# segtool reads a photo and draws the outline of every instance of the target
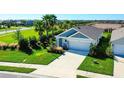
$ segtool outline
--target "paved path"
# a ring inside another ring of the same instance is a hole
[[[114,77],[121,78],[123,77],[124,79],[124,62],[122,62],[114,61]]]
[[[0,78],[46,78],[46,76],[41,76],[28,74],[22,73],[10,72],[4,71],[0,71]],[[48,77],[47,76],[47,78],[48,78]]]
[[[15,32],[17,31],[15,30],[9,30],[5,31],[1,31],[0,34],[1,35],[8,33]],[[24,27],[26,28],[21,28],[20,31],[32,29],[33,28],[28,28]]]
[[[9,66],[22,67],[29,68],[33,68],[38,69],[43,68],[47,65],[43,65],[31,64],[19,63],[4,62],[0,62],[0,66]]]
[[[75,51],[70,50],[72,51],[68,51],[64,53],[65,54],[61,56],[55,60],[50,64],[44,68],[39,69],[31,73],[34,74],[40,74],[48,76],[59,77],[65,77],[63,78],[68,77],[68,78],[71,77],[76,77],[76,71],[79,66],[83,61],[88,53],[84,52],[86,53],[83,52]]]
[[[79,70],[78,71],[77,69],[76,74],[79,75],[92,78],[112,78],[112,76],[100,74],[91,72]]]

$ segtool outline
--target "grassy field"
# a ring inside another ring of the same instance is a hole
[[[29,68],[18,67],[8,66],[0,66],[0,71],[5,71],[12,72],[25,73],[29,73],[34,71],[35,70],[37,69]]]
[[[113,71],[114,63],[113,59],[108,57],[102,58],[90,56],[87,56],[86,58],[79,67],[79,68],[77,69],[82,70],[93,72],[102,74],[111,75],[112,76],[113,75]],[[105,47],[102,48],[106,50],[107,48],[111,49],[111,47],[108,40],[109,40],[108,38],[106,41],[106,37],[107,39],[109,35],[111,35],[111,33],[105,32],[103,35],[103,37],[105,37],[102,43],[100,44]],[[97,63],[93,62],[96,61],[97,61]]]
[[[9,34],[1,35],[0,36],[0,42],[10,43],[14,43],[17,42],[17,41],[14,36],[16,34],[14,33],[7,33]],[[22,35],[26,38],[33,37],[31,36],[36,36],[38,39],[39,36],[37,32],[35,31],[33,30],[35,29],[30,29],[32,30],[26,30],[21,32]]]
[[[19,51],[4,50],[0,50],[0,61],[11,62],[21,63],[34,64],[38,64],[47,65],[52,62],[52,61],[60,56],[60,54],[48,53],[46,50],[42,49],[44,50],[40,50],[34,51],[34,53],[30,55],[24,53]]]

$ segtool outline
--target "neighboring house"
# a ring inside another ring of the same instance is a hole
[[[56,42],[57,46],[66,47],[69,49],[74,50],[76,50],[89,51],[91,43],[92,44],[96,44],[96,46],[99,42],[99,40],[102,36],[102,34],[104,30],[91,26],[81,26],[73,28],[72,28],[56,36]]]
[[[124,28],[119,28],[121,29],[114,30],[112,33],[111,37],[111,41],[113,49],[114,54],[119,55],[120,55],[124,56]]]

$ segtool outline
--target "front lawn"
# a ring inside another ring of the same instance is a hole
[[[34,71],[35,70],[37,69],[29,68],[19,67],[7,66],[0,66],[0,71],[7,71],[12,72],[25,73],[29,73]]]
[[[111,75],[111,76],[113,75],[113,71],[114,63],[112,56],[108,55],[109,54],[105,51],[110,51],[112,50],[111,45],[110,43],[109,45],[110,36],[111,38],[111,33],[107,32],[104,32],[103,34],[103,38],[101,40],[99,44],[99,48],[100,50],[98,50],[94,51],[98,54],[96,56],[94,55],[88,55],[86,58],[79,67],[78,69],[80,70],[84,70],[86,71],[98,73],[102,74]],[[101,50],[105,52],[104,53],[99,51],[101,51]],[[102,53],[104,54],[101,54]]]
[[[86,58],[79,67],[78,69],[81,70],[92,72],[103,74],[110,75],[112,76],[113,74],[113,68],[114,64],[113,59],[109,58],[102,59],[89,56],[86,57]],[[94,61],[97,61],[97,63],[94,63]]]
[[[30,55],[26,54],[23,52],[18,51],[4,50],[0,50],[0,61],[8,62],[23,63],[32,64],[36,64],[47,65],[60,56],[60,54],[50,53],[49,53],[44,49],[42,50],[40,50],[34,51],[34,53]]]

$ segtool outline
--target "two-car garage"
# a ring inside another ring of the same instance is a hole
[[[70,39],[69,41],[69,45],[68,45],[70,50],[79,50],[88,52],[90,48],[91,42],[87,42],[84,40],[80,41],[82,40],[76,40]]]

